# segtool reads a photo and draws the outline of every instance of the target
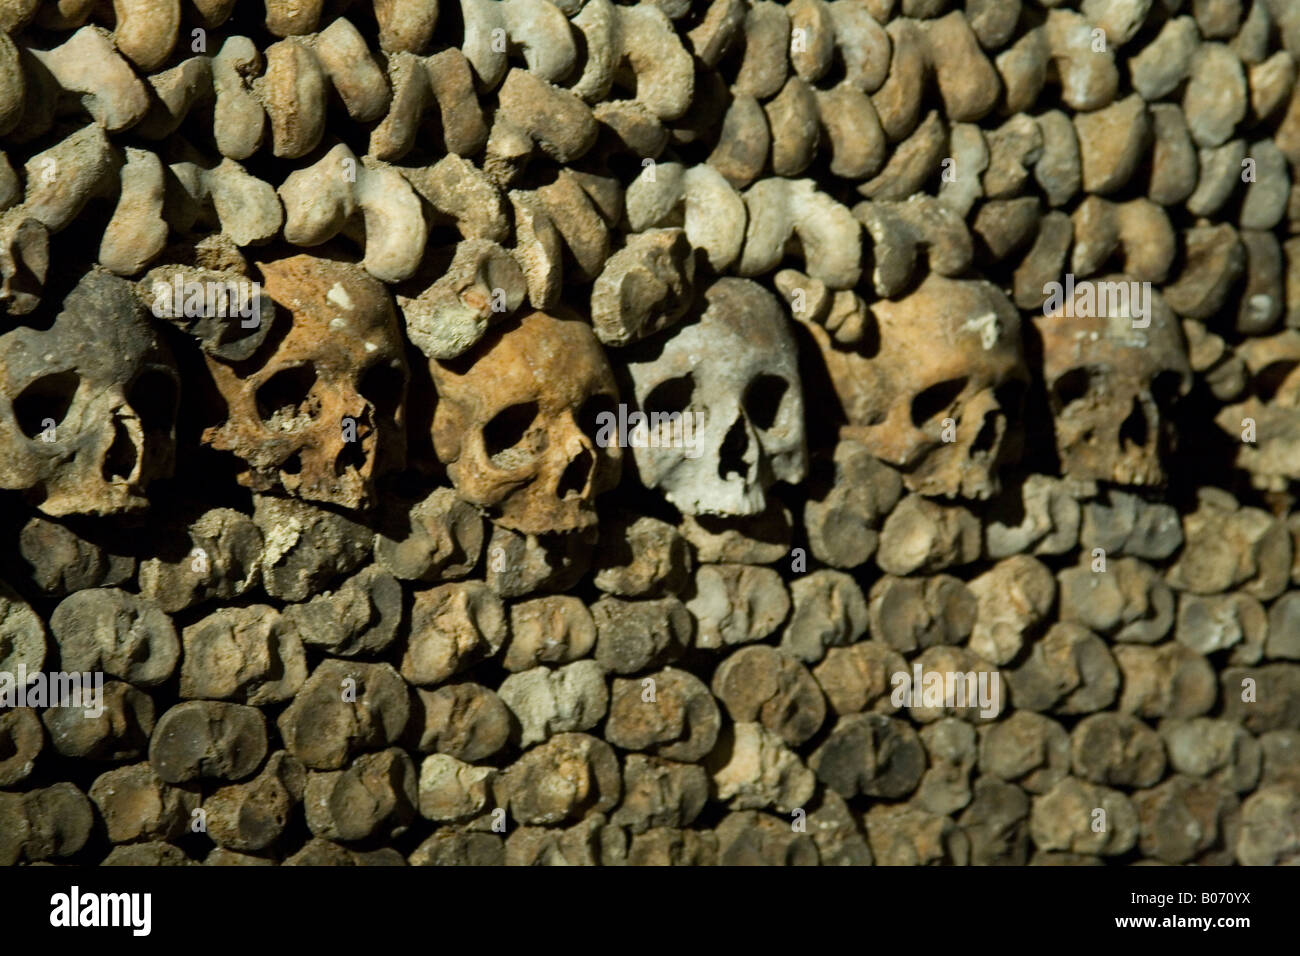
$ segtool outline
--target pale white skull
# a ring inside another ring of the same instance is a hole
[[[804,479],[807,463],[803,402],[795,344],[779,301],[758,284],[745,279],[721,278],[707,290],[702,315],[636,348],[628,364],[637,408],[649,422],[642,441],[632,441],[634,458],[643,485],[661,490],[669,501],[684,513],[730,516],[753,515],[765,510],[767,489],[777,480],[794,483]]]
[[[0,337],[0,488],[26,491],[41,510],[50,515],[119,513],[147,508],[146,487],[152,479],[171,476],[175,449],[175,425],[180,389],[177,368],[137,299],[131,282],[93,270],[68,294],[54,323],[46,330],[21,327]]]
[[[1161,458],[1172,439],[1168,417],[1173,404],[1191,388],[1191,374],[1185,339],[1175,316],[1157,292],[1120,274],[1076,286],[1072,304],[1066,303],[1033,320],[1042,340],[1043,375],[1054,420],[1055,439],[1062,472],[1076,478],[1108,481],[1131,485],[1156,485],[1165,479]],[[1128,287],[1149,300],[1144,310],[1133,295],[1113,296],[1110,291]]]

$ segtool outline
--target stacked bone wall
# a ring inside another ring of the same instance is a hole
[[[1289,864],[1300,860],[1300,521],[1293,511],[1300,458],[1300,6],[1289,0],[373,0],[0,0],[0,863],[270,865],[964,865]]]

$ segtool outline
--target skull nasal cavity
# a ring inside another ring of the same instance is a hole
[[[944,381],[927,387],[917,394],[913,399],[911,407],[911,416],[914,425],[919,428],[940,413],[948,409],[966,388],[967,380],[964,376]]]
[[[265,422],[270,422],[277,417],[296,417],[304,411],[303,407],[316,381],[316,372],[312,362],[277,371],[257,390],[255,398],[259,416]]]
[[[1147,417],[1138,398],[1134,397],[1131,411],[1120,427],[1119,438],[1122,448],[1126,443],[1141,448],[1146,446],[1149,436],[1149,431]]]
[[[764,374],[754,379],[748,387],[745,399],[745,408],[751,422],[760,430],[768,430],[775,424],[782,401],[788,388],[787,380],[774,375]]]
[[[562,500],[568,497],[583,497],[595,465],[595,457],[584,447],[579,453],[566,467],[556,488],[556,496]]]
[[[512,405],[497,413],[484,428],[483,435],[486,453],[495,465],[505,468],[512,467],[518,454],[508,455],[524,438],[537,416],[539,409],[536,401]]]
[[[745,462],[745,455],[748,449],[749,441],[743,419],[738,418],[727,433],[720,450],[720,458],[718,468],[719,477],[726,480],[730,474],[735,474],[743,479],[748,478],[748,468]]]
[[[136,446],[125,426],[121,421],[115,420],[113,441],[103,461],[101,470],[103,478],[108,481],[126,481],[134,471],[138,458]]]
[[[988,453],[995,450],[1002,431],[1002,414],[1000,410],[991,410],[985,414],[981,428],[970,448],[971,453]]]
[[[62,422],[71,405],[79,384],[79,377],[75,372],[66,371],[44,376],[31,383],[15,399],[13,403],[15,419],[23,434],[30,438],[36,438],[48,425],[48,420],[52,420],[56,426]]]
[[[350,469],[358,473],[363,472],[367,458],[360,434],[355,441],[344,441],[342,449],[336,458],[333,467],[334,475],[339,478]]]

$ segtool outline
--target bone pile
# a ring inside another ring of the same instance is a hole
[[[1300,189],[1300,5],[1291,0],[458,0],[114,0],[0,1],[0,674],[102,674],[101,713],[55,703],[0,708],[0,863],[550,865],[1300,864],[1300,462]],[[925,694],[934,676],[985,691],[988,699]]]

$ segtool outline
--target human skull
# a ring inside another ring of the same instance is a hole
[[[131,282],[93,270],[65,297],[62,310],[48,330],[20,327],[0,338],[0,488],[27,491],[41,510],[50,515],[119,513],[147,508],[146,487],[152,479],[170,476],[174,462],[179,376],[171,356],[136,299]]]
[[[954,280],[931,274],[910,294],[898,300],[880,300],[869,308],[875,325],[853,351],[837,346],[821,324],[804,323],[817,343],[848,422],[842,436],[860,442],[876,457],[902,470],[907,489],[923,495],[984,499],[997,491],[996,470],[1003,456],[1008,416],[1018,416],[1028,374],[1022,354],[1019,313],[1003,293],[987,282]]]
[[[300,255],[259,265],[270,298],[292,313],[286,329],[272,329],[262,349],[245,361],[228,363],[208,353],[204,358],[227,408],[227,421],[204,430],[203,440],[216,449],[234,452],[246,465],[239,482],[261,492],[278,485],[294,496],[353,509],[367,505],[372,497],[374,478],[405,465],[405,401],[409,375],[399,326],[387,289],[358,266],[343,262]]]
[[[1161,458],[1171,439],[1168,416],[1174,402],[1191,388],[1191,374],[1185,339],[1176,318],[1159,294],[1152,289],[1145,313],[1131,295],[1112,297],[1108,291],[1131,283],[1127,276],[1113,275],[1091,283],[1081,283],[1074,289],[1073,306],[1065,301],[1045,315],[1035,316],[1034,323],[1042,339],[1042,370],[1054,422],[1056,444],[1062,471],[1076,478],[1109,481],[1130,485],[1156,485],[1165,479]]]
[[[609,365],[589,323],[535,312],[494,326],[474,348],[456,359],[431,361],[430,367],[439,398],[433,421],[434,448],[461,497],[481,507],[502,527],[527,534],[576,531],[596,523],[594,497],[618,483],[622,451],[615,445],[600,446],[595,439],[599,414],[613,409],[619,398]]]
[[[777,480],[795,483],[804,478],[807,462],[802,392],[795,344],[778,300],[759,285],[746,279],[722,278],[704,293],[704,308],[699,318],[676,327],[667,337],[653,339],[633,352],[628,365],[637,407],[650,423],[646,440],[632,444],[641,483],[661,490],[669,501],[686,514],[733,516],[755,515],[765,510],[767,489]],[[655,416],[681,414],[682,425],[657,426]]]

